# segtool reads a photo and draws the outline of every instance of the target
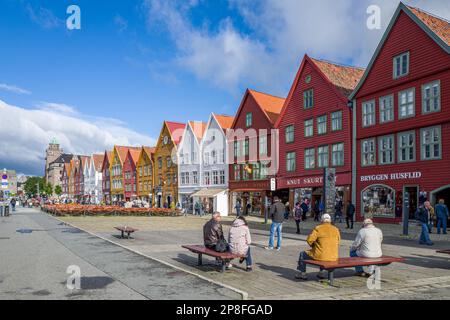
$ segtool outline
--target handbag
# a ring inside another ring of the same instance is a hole
[[[228,251],[228,245],[227,241],[223,238],[221,238],[217,243],[215,246],[215,251],[218,252],[224,252]]]

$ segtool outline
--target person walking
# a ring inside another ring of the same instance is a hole
[[[270,235],[268,247],[265,248],[269,250],[274,250],[274,241],[275,231],[277,234],[277,245],[276,249],[278,252],[281,248],[282,234],[282,227],[284,220],[284,215],[285,207],[277,196],[274,196],[274,202],[270,209],[270,217],[272,220],[270,231]]]
[[[444,199],[440,199],[438,204],[436,205],[435,210],[437,222],[437,234],[441,234],[441,227],[443,230],[443,234],[447,234],[447,223],[449,216],[449,212],[448,208],[445,204],[445,203]]]
[[[424,205],[420,206],[417,210],[416,213],[417,219],[421,224],[422,230],[421,228],[421,233],[420,237],[419,244],[424,245],[429,245],[429,246],[433,245],[433,243],[430,238],[429,233],[429,226],[430,216],[429,211],[427,207],[424,202]]]
[[[14,198],[12,198],[10,202],[12,209],[13,213],[15,211],[16,205],[16,199]]]
[[[382,247],[383,235],[380,229],[375,227],[371,219],[365,219],[363,223],[363,227],[358,233],[350,249],[350,257],[378,258],[382,256]],[[374,272],[365,273],[362,266],[356,266],[355,271],[357,276],[365,277],[369,277]]]
[[[431,235],[434,223],[434,222],[436,219],[435,213],[434,209],[431,204],[430,201],[425,201],[424,206],[428,209],[429,215],[429,221],[428,226],[429,232]]]
[[[290,206],[289,202],[286,202],[285,207],[284,219],[285,218],[287,220],[289,219],[290,211]]]
[[[234,221],[229,232],[228,242],[230,251],[233,254],[242,256],[239,261],[240,264],[246,261],[246,271],[252,271],[252,258],[250,246],[251,242],[251,236],[247,221],[243,216],[238,216]]]
[[[306,241],[311,248],[311,250],[300,252],[297,268],[297,272],[295,276],[296,279],[307,280],[305,259],[306,260],[331,261],[329,262],[337,261],[339,256],[340,233],[338,228],[331,224],[331,216],[325,213],[322,217],[322,223],[314,228],[314,229],[308,237]],[[326,277],[322,268],[317,276],[322,279]]]
[[[352,200],[348,200],[347,204],[346,213],[346,219],[347,229],[353,229],[354,223],[354,221],[355,207],[351,201]]]
[[[241,216],[241,209],[242,207],[240,199],[239,201],[238,199],[235,206],[236,212],[237,217]]]
[[[297,229],[296,233],[298,234],[302,233],[300,231],[300,225],[303,213],[303,211],[299,202],[297,202],[294,209],[294,218],[296,225]]]
[[[334,223],[338,222],[337,221],[337,219],[339,219],[339,223],[342,223],[342,213],[343,205],[342,200],[338,199],[337,200],[335,207],[335,210]]]
[[[307,203],[306,199],[307,198],[303,199],[301,206],[303,212],[302,215],[302,219],[304,222],[307,218],[307,214],[309,211],[309,207]]]

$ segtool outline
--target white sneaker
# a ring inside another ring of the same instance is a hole
[[[267,250],[272,250],[275,248],[271,247],[268,247],[268,246],[264,248]]]
[[[276,250],[276,251],[280,251],[281,249],[281,247],[277,247]]]
[[[226,266],[227,271],[228,270],[234,267],[233,266],[231,263],[230,264],[229,262]]]

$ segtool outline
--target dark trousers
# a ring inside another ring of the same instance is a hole
[[[354,221],[354,215],[348,215],[347,214],[346,219],[347,228],[349,228],[353,229]]]
[[[300,233],[300,222],[302,221],[298,220],[295,220],[296,225],[297,229],[297,233]]]

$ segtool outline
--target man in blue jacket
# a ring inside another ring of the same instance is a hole
[[[438,204],[436,205],[435,210],[437,221],[437,233],[440,234],[441,230],[441,226],[443,229],[443,234],[447,234],[447,221],[449,217],[449,211],[443,199],[440,199]]]
[[[425,205],[421,205],[417,210],[416,214],[417,218],[417,219],[421,224],[422,227],[419,244],[423,245],[425,244],[430,246],[434,244],[433,243],[430,238],[429,233],[429,227],[430,215],[429,208]]]

